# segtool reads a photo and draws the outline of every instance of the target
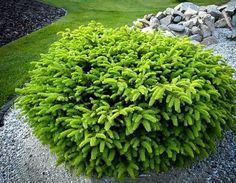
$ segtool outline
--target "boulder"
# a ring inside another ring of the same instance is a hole
[[[227,6],[226,4],[224,5],[218,6],[217,8],[219,11],[223,11]]]
[[[224,28],[228,26],[226,20],[223,18],[218,20],[215,22],[215,27],[218,28]]]
[[[154,16],[152,18],[151,16],[150,22],[151,24],[155,25],[157,25],[155,24],[160,25],[160,22],[158,18]]]
[[[182,19],[182,17],[178,15],[175,17],[174,16],[173,22],[175,23],[179,23]]]
[[[232,5],[227,5],[227,7],[223,10],[229,15],[227,16],[232,16],[234,13],[236,9],[236,7]]]
[[[203,17],[203,23],[207,25],[213,33],[214,29],[215,31],[215,25],[214,21],[215,23],[215,18],[212,16],[208,14],[207,16]]]
[[[142,32],[151,32],[149,33],[153,32],[153,31],[152,27],[146,27],[142,29]]]
[[[160,21],[161,25],[166,25],[166,26],[170,24],[172,20],[172,15],[167,15],[167,16],[161,19]]]
[[[236,14],[232,16],[232,21],[231,21],[233,26],[234,26],[235,29],[236,27]]]
[[[203,37],[199,34],[195,34],[189,37],[191,39],[189,40],[194,40],[200,42],[202,41]]]
[[[168,27],[170,30],[177,32],[183,32],[185,30],[185,26],[178,24],[169,24]]]
[[[147,19],[145,20],[150,21],[150,19],[155,15],[151,14],[146,14],[148,15],[144,15],[144,19]]]
[[[167,8],[163,13],[167,15],[174,15],[172,14],[176,11],[172,8]]]
[[[160,25],[158,28],[163,31],[169,30],[170,29],[166,26],[168,25]]]
[[[183,2],[185,3],[181,3],[174,8],[176,10],[181,12],[185,12],[187,9],[191,9],[197,11],[199,11],[200,8],[198,8],[200,7],[190,2]]]
[[[160,19],[159,20],[164,18],[165,16],[166,15],[162,12],[158,12],[156,15],[156,18]]]
[[[206,25],[202,24],[200,25],[201,29],[201,34],[203,37],[204,38],[211,36],[212,34],[211,29]]]
[[[215,37],[211,36],[209,37],[208,37],[204,39],[203,40],[201,43],[207,46],[209,46],[209,45],[218,43],[217,39]]]
[[[190,29],[197,24],[198,20],[197,18],[192,18],[194,19],[191,19],[182,23],[184,26],[190,28]]]
[[[221,13],[218,9],[218,6],[214,5],[211,5],[207,6],[207,13],[208,13],[215,18],[216,21],[219,17],[220,17]]]
[[[201,34],[201,29],[199,27],[195,26],[193,26],[191,30],[191,33],[194,34]]]

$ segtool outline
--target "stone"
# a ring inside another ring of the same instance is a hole
[[[201,43],[195,40],[189,40],[194,44],[199,44]]]
[[[195,26],[193,26],[191,30],[191,33],[194,34],[201,34],[201,29],[199,27]]]
[[[169,15],[173,15],[173,14],[175,10],[172,8],[167,8],[164,12],[164,14]]]
[[[211,5],[207,6],[207,13],[208,13],[215,18],[216,21],[219,17],[220,17],[221,13],[218,9],[219,8],[215,5]]]
[[[165,16],[163,12],[158,12],[155,17],[159,19],[159,20],[164,18]]]
[[[186,26],[185,29],[183,32],[173,32],[174,34],[181,37],[190,35],[190,28],[189,30]]]
[[[227,6],[226,4],[224,5],[218,6],[217,8],[219,11],[223,11]]]
[[[160,21],[161,25],[166,25],[166,26],[170,24],[172,20],[172,15],[167,15],[166,17],[161,19]]]
[[[185,17],[186,16],[188,16],[191,15],[189,16],[195,15],[199,12],[193,9],[189,8],[184,12]]]
[[[185,12],[187,9],[191,9],[197,11],[199,11],[199,6],[196,5],[190,2],[183,2],[185,3],[181,3],[174,8],[176,10],[181,12]]]
[[[211,29],[206,25],[202,24],[200,25],[201,29],[201,34],[203,37],[204,38],[211,36],[212,34]]]
[[[218,28],[224,28],[228,26],[226,20],[223,18],[218,20],[215,22],[215,27]]]
[[[158,28],[163,31],[169,30],[169,28],[165,25],[160,25]]]
[[[152,27],[146,27],[141,30],[141,31],[145,33],[145,32],[149,32],[152,33],[153,31]]]
[[[232,32],[229,36],[228,34],[227,39],[229,39],[233,41],[236,41],[236,31]]]
[[[203,18],[203,23],[207,25],[213,33],[214,30],[215,32],[215,25],[214,21],[215,23],[215,18],[213,16],[209,15],[208,15],[204,17]]]
[[[148,20],[149,22],[150,20],[154,15],[152,14],[146,14],[148,15],[144,15],[144,19]]]
[[[175,23],[179,23],[182,19],[182,17],[178,15],[175,17],[174,16],[173,22]]]
[[[203,11],[199,11],[198,13],[198,17],[203,18],[208,15],[207,12]]]
[[[194,40],[200,42],[202,41],[203,37],[199,34],[195,34],[189,37],[191,39],[189,40]]]
[[[169,31],[168,32],[167,30],[163,32],[163,35],[168,36],[176,36],[174,34]]]
[[[183,22],[183,24],[184,26],[190,28],[190,29],[197,24],[198,20],[197,18],[193,18],[185,22]]]
[[[229,15],[227,16],[232,16],[234,13],[236,9],[235,6],[231,5],[227,5],[227,7],[223,10]]]
[[[156,17],[151,17],[150,22],[152,24],[156,24],[160,25],[160,22],[158,18]]]
[[[185,30],[185,26],[177,24],[169,24],[168,27],[170,30],[178,32],[183,32]]]
[[[233,26],[236,28],[236,14],[232,16],[232,21],[231,21]]]
[[[209,37],[208,37],[204,39],[203,40],[201,43],[207,46],[209,46],[209,45],[218,43],[217,39],[215,37],[211,36]]]

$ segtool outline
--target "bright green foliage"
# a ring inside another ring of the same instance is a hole
[[[137,177],[140,172],[145,172],[150,170],[163,171],[169,170],[171,167],[187,165],[198,157],[203,158],[215,149],[215,140],[222,137],[222,130],[229,128],[235,128],[235,119],[231,116],[235,114],[235,98],[236,84],[232,77],[234,69],[224,63],[221,57],[213,55],[211,50],[203,50],[201,46],[192,44],[187,38],[181,39],[177,37],[166,37],[159,33],[142,33],[139,29],[126,27],[122,27],[118,29],[106,29],[100,24],[92,22],[87,26],[81,26],[76,31],[61,32],[62,38],[51,46],[47,54],[42,55],[40,60],[35,62],[35,68],[31,73],[31,81],[22,89],[17,90],[20,94],[19,105],[23,110],[23,114],[27,114],[31,126],[36,136],[45,144],[49,144],[53,152],[57,153],[58,163],[63,163],[72,171],[76,168],[76,174],[84,173],[88,175],[95,174],[99,177],[107,175],[122,178],[126,176]]]

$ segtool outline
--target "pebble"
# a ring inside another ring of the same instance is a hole
[[[183,32],[185,30],[185,26],[177,24],[169,24],[168,27],[170,30],[178,32]]]

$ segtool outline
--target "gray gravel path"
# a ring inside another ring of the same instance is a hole
[[[0,183],[76,183],[88,183],[92,182],[109,183],[114,183],[114,180],[107,178],[100,180],[92,179],[81,176],[79,177],[73,177],[61,166],[57,168],[54,166],[55,158],[49,151],[47,147],[40,144],[40,142],[33,136],[31,131],[27,124],[17,118],[20,111],[12,107],[5,116],[4,120],[5,126],[0,128]],[[209,158],[199,162],[187,169],[175,169],[168,173],[163,173],[159,174],[151,173],[147,175],[142,175],[134,182],[143,183],[141,182],[160,183],[206,183],[236,183],[236,136],[231,131],[225,132],[225,138],[219,143],[216,154],[211,155]],[[226,40],[225,37],[231,32],[227,29],[216,29],[218,30],[214,33],[220,43],[208,47],[213,48],[216,53],[222,54],[229,64],[236,68],[236,42]],[[128,179],[123,182],[133,182],[132,180]]]

